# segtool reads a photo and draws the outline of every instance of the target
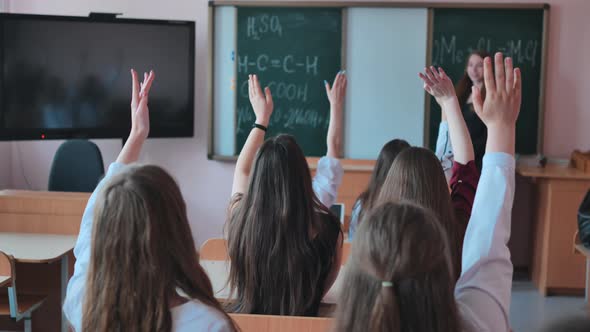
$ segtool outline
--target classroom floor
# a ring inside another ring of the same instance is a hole
[[[514,281],[513,284],[510,318],[512,328],[514,332],[534,332],[541,331],[548,324],[554,321],[568,317],[588,317],[588,311],[583,297],[575,296],[553,296],[545,297],[541,296],[531,281]]]

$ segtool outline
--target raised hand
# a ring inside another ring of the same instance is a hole
[[[248,85],[249,95],[250,102],[253,108],[254,112],[256,116],[256,123],[264,126],[268,126],[273,110],[274,106],[271,92],[269,88],[267,87],[262,91],[257,75],[249,75]]]
[[[332,88],[327,81],[323,82],[325,83],[326,93],[330,103],[331,108],[337,108],[342,109],[346,92],[347,82],[347,78],[344,71],[340,71],[336,76],[333,83]]]
[[[456,98],[455,90],[453,84],[451,80],[446,74],[443,69],[439,67],[438,70],[433,66],[429,68],[424,68],[424,73],[419,73],[419,77],[423,80],[424,84],[424,89],[431,95],[435,98],[438,104],[442,106],[446,102],[450,101],[452,99]]]
[[[503,59],[502,53],[495,53],[495,78],[492,69],[491,59],[487,56],[484,60],[484,82],[486,89],[486,95],[485,102],[482,102],[481,92],[477,87],[473,87],[473,104],[477,114],[488,128],[488,139],[486,148],[486,152],[505,152],[510,154],[514,154],[515,126],[520,110],[522,90],[521,72],[519,68],[513,68],[513,63],[511,58]]]
[[[449,129],[449,133],[454,152],[454,160],[462,164],[466,164],[474,159],[473,145],[459,105],[458,101],[452,81],[446,74],[443,69],[439,67],[438,70],[433,66],[429,68],[425,68],[423,73],[419,73],[419,77],[423,80],[425,90],[436,99],[437,103],[441,106],[442,114],[442,120],[448,122]]]
[[[492,70],[491,58],[487,57],[484,61],[484,81],[486,89],[486,95],[485,102],[482,102],[481,91],[476,87],[473,88],[473,104],[477,114],[488,127],[496,125],[515,125],[520,110],[522,87],[520,68],[513,68],[512,59],[508,57],[503,62],[503,57],[502,53],[495,53],[495,79]]]
[[[148,102],[149,94],[155,75],[153,71],[150,71],[149,75],[144,72],[144,79],[140,84],[138,81],[137,72],[133,69],[131,70],[132,80],[132,89],[131,112],[131,117],[132,123],[131,134],[140,137],[144,139],[148,136],[150,128]]]
[[[343,109],[347,83],[347,78],[344,71],[342,70],[335,77],[332,88],[327,81],[325,83],[326,93],[330,103],[330,119],[327,136],[327,156],[334,158],[340,158],[342,154],[343,118]]]
[[[136,70],[131,69],[132,81],[131,116],[131,122],[132,122],[130,135],[118,157],[117,162],[128,164],[135,162],[138,160],[143,144],[149,134],[150,127],[148,103],[149,94],[155,75],[153,71],[150,71],[149,75],[145,72],[143,81],[139,83]]]

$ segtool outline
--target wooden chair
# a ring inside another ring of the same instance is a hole
[[[204,242],[200,249],[200,260],[220,261],[224,261],[229,260],[227,249],[227,241],[222,238],[211,238]],[[347,261],[351,251],[351,242],[343,242],[343,248],[342,265],[345,265]]]
[[[4,279],[4,281],[0,281],[2,292],[2,298],[0,298],[0,316],[9,316],[16,321],[24,320],[24,332],[30,332],[32,329],[32,319],[31,321],[32,312],[42,305],[45,300],[45,296],[20,294],[17,294],[15,261],[12,256],[0,251],[0,275],[0,279]]]
[[[225,261],[229,260],[227,249],[227,241],[222,238],[212,238],[207,240],[203,244],[200,249],[200,259],[203,260],[221,261]]]
[[[343,267],[346,263],[350,255],[351,251],[351,243],[349,242],[345,242],[343,243],[342,260],[341,264]]]
[[[333,319],[332,318],[314,317],[281,316],[267,315],[235,314],[230,314],[230,316],[236,323],[242,332],[326,332],[330,331]]]

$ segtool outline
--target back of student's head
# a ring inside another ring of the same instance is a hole
[[[90,263],[83,314],[83,331],[171,331],[170,300],[179,288],[188,298],[196,299],[221,311],[221,307],[214,297],[211,283],[201,267],[186,214],[186,207],[178,186],[169,174],[157,166],[146,165],[130,167],[107,183],[100,193],[95,206]]]
[[[439,160],[431,150],[418,147],[411,147],[401,152],[394,161],[383,185],[376,204],[393,201],[408,200],[432,210],[447,232],[451,243],[451,253],[455,275],[460,267],[460,259],[459,246],[454,244],[458,243],[454,212],[446,179]]]
[[[327,236],[334,229],[339,232],[339,222],[316,197],[313,191],[309,167],[301,149],[291,135],[279,135],[264,142],[257,153],[251,172],[248,190],[233,207],[230,213],[228,229],[228,249],[231,260],[230,283],[236,293],[237,301],[229,310],[236,312],[296,315],[305,315],[314,302],[323,292],[321,281],[325,276],[324,266],[329,265],[335,255],[337,236]],[[322,243],[321,254],[312,242],[312,236],[316,236],[315,243]],[[330,228],[326,220],[330,220],[336,227]],[[326,262],[319,259],[322,255],[326,256]]]
[[[433,214],[428,210],[408,202],[396,203],[390,202],[378,206],[371,210],[357,233],[342,288],[335,324],[335,331],[387,331],[440,332],[459,331],[460,325],[453,293],[454,290],[450,267],[450,255],[448,242],[443,229]]]
[[[360,221],[367,210],[370,210],[374,205],[376,201],[383,183],[385,180],[392,164],[395,159],[400,152],[410,147],[409,143],[402,139],[395,139],[386,143],[382,148],[379,155],[366,190],[360,195],[358,199],[361,203],[363,208],[362,208],[358,217]]]

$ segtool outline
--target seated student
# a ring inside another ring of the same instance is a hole
[[[477,113],[485,124],[489,133],[480,182],[465,238],[460,279],[455,285],[452,271],[451,246],[443,228],[433,211],[406,201],[386,202],[372,210],[358,230],[340,296],[338,310],[335,321],[335,331],[403,331],[426,332],[469,331],[509,331],[509,311],[513,270],[507,245],[510,235],[511,212],[514,195],[515,162],[514,158],[515,126],[521,104],[521,82],[520,71],[513,68],[511,59],[507,58],[504,65],[499,52],[495,57],[495,80],[490,59],[486,58],[484,65],[485,84],[488,94],[483,104],[478,88],[474,88],[474,103]]]
[[[454,155],[454,163],[451,180],[448,186],[439,160],[430,150],[416,147],[406,149],[399,154],[391,166],[378,198],[378,203],[389,201],[408,200],[414,202],[432,210],[447,232],[451,246],[451,255],[453,263],[453,272],[456,281],[460,273],[461,259],[461,252],[464,235],[471,212],[479,175],[474,162],[474,154],[468,130],[462,117],[452,83],[442,69],[437,70],[432,67],[420,76],[424,81],[426,91],[434,96],[448,119],[449,132],[455,148]],[[452,191],[449,195],[449,185]]]
[[[263,94],[257,76],[251,75],[249,81],[249,95],[256,117],[256,125],[250,133],[236,165],[228,223],[228,253],[231,260],[229,282],[236,301],[227,308],[232,312],[262,314],[309,316],[317,315],[321,299],[334,282],[340,268],[342,251],[342,234],[339,221],[327,208],[334,203],[342,175],[339,159],[341,147],[342,108],[333,102],[341,102],[347,78],[339,72],[332,88],[327,87],[332,106],[327,141],[328,145],[327,156],[320,159],[316,175],[312,182],[308,165],[301,149],[292,136],[282,135],[264,140],[264,127],[268,126],[273,109],[273,102],[270,90],[266,88]]]
[[[473,148],[470,144],[470,138],[464,139],[460,136],[466,133],[461,126],[453,129],[456,136],[462,139],[462,144],[458,146],[460,158],[464,157],[468,160],[467,164],[453,163],[454,156],[449,135],[449,126],[445,116],[447,112],[457,112],[457,98],[451,81],[441,68],[437,72],[432,66],[430,70],[425,68],[425,74],[419,74],[424,81],[424,87],[436,100],[441,107],[442,113],[442,119],[439,129],[436,147],[436,154],[443,168],[444,174],[453,191],[452,199],[456,206],[456,210],[466,222],[469,217],[477,183],[478,173],[473,164]],[[400,152],[411,146],[404,140],[392,140],[383,147],[378,158],[367,189],[360,195],[353,207],[349,231],[349,238],[351,242],[359,222],[363,216],[363,210],[369,210],[374,206],[383,184],[394,160]],[[469,190],[470,186],[458,186],[465,177],[469,178],[474,190]],[[458,195],[458,189],[468,190],[467,195]]]
[[[139,85],[136,72],[132,71],[133,89],[131,107],[132,129],[129,137],[115,163],[111,164],[107,173],[90,198],[83,216],[79,235],[74,251],[76,258],[74,275],[69,281],[63,311],[75,331],[235,331],[233,323],[214,297],[211,282],[201,267],[186,214],[186,207],[178,186],[167,172],[156,166],[125,166],[136,162],[142,146],[149,133],[148,95],[155,74],[145,75],[143,83]]]
[[[352,211],[350,224],[348,232],[349,237],[349,241],[352,241],[360,220],[362,220],[365,211],[369,210],[373,207],[393,161],[402,150],[411,147],[407,141],[400,139],[393,139],[385,144],[382,148],[380,152],[367,187],[364,192],[361,193],[353,206]]]

